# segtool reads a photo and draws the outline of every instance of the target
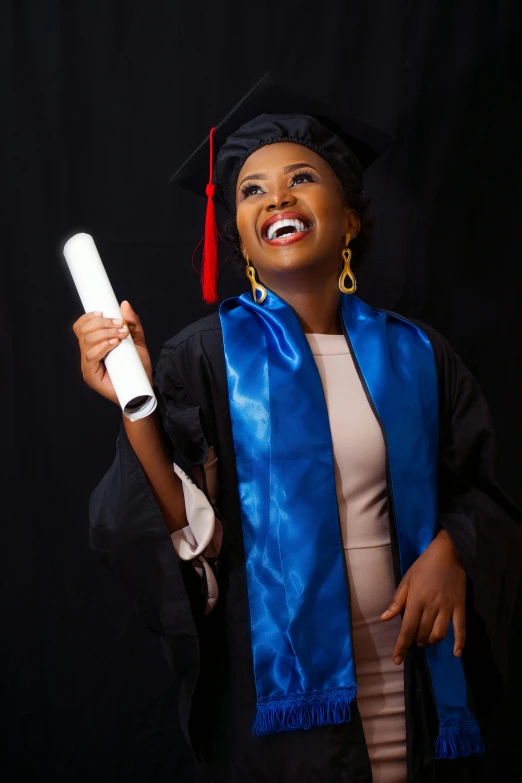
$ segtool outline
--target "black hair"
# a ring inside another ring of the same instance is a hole
[[[370,202],[370,196],[364,191],[358,191],[343,183],[342,187],[347,204],[358,213],[360,221],[360,230],[357,236],[349,245],[352,252],[352,269],[357,270],[367,254],[371,245],[375,222],[374,218],[368,213]],[[236,221],[236,215],[235,211],[227,214],[222,226],[221,237],[229,247],[229,257],[238,271],[244,273],[245,260],[241,252],[240,237]]]

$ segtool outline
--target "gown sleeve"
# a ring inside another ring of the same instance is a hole
[[[182,482],[188,526],[171,533],[171,538],[175,551],[181,560],[190,561],[200,577],[206,581],[207,596],[205,614],[209,613],[217,602],[219,592],[215,573],[211,561],[216,568],[223,539],[223,528],[220,520],[216,517],[213,506],[216,502],[218,488],[217,479],[217,459],[213,445],[209,449],[209,458],[204,466],[208,495],[208,499],[203,491],[200,483],[194,484],[187,475],[177,464],[173,464],[174,470]]]
[[[171,641],[175,636],[181,667],[197,654],[194,647],[197,642],[196,622],[207,613],[217,599],[216,564],[217,551],[210,551],[213,556],[199,561],[201,568],[194,568],[191,561],[205,554],[205,549],[216,544],[214,508],[208,494],[204,468],[212,459],[200,408],[192,403],[175,373],[171,347],[164,345],[153,375],[154,390],[158,401],[158,412],[175,472],[183,482],[189,525],[184,534],[193,545],[197,538],[205,543],[200,552],[196,543],[193,552],[177,553],[175,544],[166,526],[149,482],[128,438],[122,420],[117,441],[114,461],[92,493],[89,505],[90,533],[90,547],[101,554],[108,567],[114,571],[137,609],[141,619],[149,630]],[[206,492],[200,488],[200,476]]]
[[[445,341],[438,335],[438,346],[434,346],[438,361],[440,398],[439,523],[450,535],[472,588],[474,610],[483,623],[497,668],[505,677],[510,634],[520,594],[522,571],[522,512],[500,487],[495,476],[495,452],[492,419],[486,402],[475,379]]]

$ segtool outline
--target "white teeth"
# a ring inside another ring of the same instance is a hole
[[[305,232],[307,229],[306,225],[301,221],[297,219],[282,219],[271,224],[268,228],[266,236],[268,240],[275,238],[277,231],[282,228],[294,228],[296,232]],[[293,232],[288,232],[288,234],[295,233]]]

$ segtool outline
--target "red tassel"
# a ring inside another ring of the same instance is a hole
[[[203,299],[207,304],[212,304],[218,301],[217,287],[218,269],[218,235],[215,214],[214,195],[215,191],[215,187],[212,182],[213,166],[213,139],[215,127],[210,130],[210,169],[209,182],[206,187],[207,203],[202,265],[201,272],[201,279]]]

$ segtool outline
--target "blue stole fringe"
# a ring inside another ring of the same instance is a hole
[[[257,709],[253,733],[263,734],[350,721],[350,705],[357,693],[351,634],[349,589],[338,516],[331,435],[321,379],[306,338],[292,308],[270,291],[261,306],[248,294],[224,301],[220,307],[245,551]],[[436,368],[430,341],[419,328],[397,316],[371,309],[355,296],[342,295],[342,317],[356,366],[382,427],[387,450],[390,492],[396,523],[401,572],[405,573],[433,539],[437,529],[438,393]],[[461,660],[453,656],[454,637],[452,627],[443,642],[425,649],[440,725],[434,755],[443,759],[483,752],[480,730],[467,705],[466,686]]]

